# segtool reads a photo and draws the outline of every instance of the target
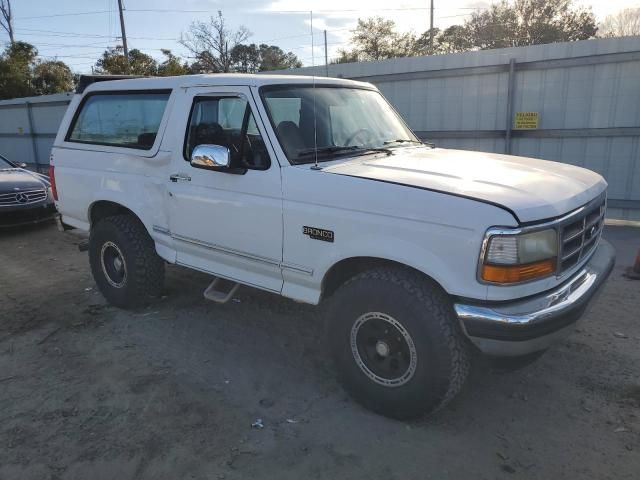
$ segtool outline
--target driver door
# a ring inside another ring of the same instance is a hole
[[[177,250],[177,263],[245,284],[252,285],[275,292],[281,292],[283,282],[281,269],[282,255],[282,193],[279,166],[248,87],[187,88],[179,117],[187,127],[174,150],[168,183],[169,199],[170,232]],[[212,170],[193,167],[189,162],[192,149],[201,144],[213,144],[227,147],[231,153],[233,169],[225,170]]]

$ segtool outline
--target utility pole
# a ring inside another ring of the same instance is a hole
[[[328,59],[327,40],[327,31],[325,28],[324,33],[324,43],[325,63],[325,76],[327,77],[329,76],[328,65]]]
[[[13,18],[10,0],[0,0],[0,26],[8,33],[10,40],[12,46],[15,42],[13,26]]]
[[[125,63],[128,73],[128,62],[129,64],[128,50],[126,34],[125,27],[123,12],[123,7],[122,0],[118,0],[119,15],[120,21],[121,30],[121,34],[125,59]]]
[[[434,19],[434,0],[430,0],[430,36],[429,34],[430,41],[431,53],[433,53],[433,39]]]

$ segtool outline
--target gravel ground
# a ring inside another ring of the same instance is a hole
[[[640,478],[640,283],[621,276],[640,246],[640,229],[609,227],[605,235],[617,246],[619,262],[597,303],[569,339],[550,350],[539,361],[517,372],[505,373],[478,362],[462,395],[437,415],[415,422],[397,422],[369,413],[350,400],[335,382],[323,343],[320,310],[247,288],[241,289],[233,301],[223,306],[204,301],[202,292],[210,279],[204,274],[169,266],[166,296],[142,311],[126,312],[106,305],[90,276],[87,254],[77,251],[79,237],[45,226],[0,233],[0,479],[311,479],[315,478],[434,479],[552,478],[635,479]],[[260,418],[265,428],[250,426]]]

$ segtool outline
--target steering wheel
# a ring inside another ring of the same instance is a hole
[[[353,142],[358,136],[363,135],[367,135],[368,138],[365,140],[374,140],[375,138],[374,134],[373,133],[370,129],[366,128],[361,128],[357,130],[351,135],[349,137],[345,142],[346,147],[347,146],[353,146]],[[361,143],[363,144],[368,143],[365,141]]]

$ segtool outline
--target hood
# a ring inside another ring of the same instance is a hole
[[[0,192],[10,192],[46,188],[49,186],[49,182],[39,175],[23,169],[14,169],[0,170]]]
[[[583,205],[597,196],[606,189],[607,183],[599,174],[586,169],[566,164],[530,158],[468,151],[417,147],[395,148],[392,155],[383,157],[363,156],[328,165],[322,170],[329,173],[353,176],[394,183],[472,198],[480,201],[497,204],[513,212],[520,222],[531,222],[560,216]]]

